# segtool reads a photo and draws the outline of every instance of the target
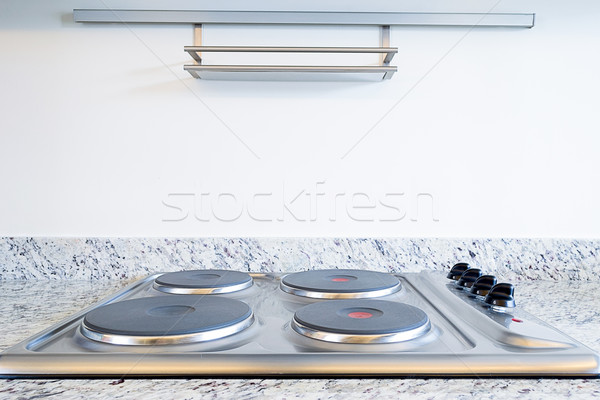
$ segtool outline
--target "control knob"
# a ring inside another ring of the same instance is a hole
[[[492,275],[482,275],[475,281],[471,287],[471,293],[480,296],[486,296],[489,292],[492,287],[497,283],[496,277]]]
[[[493,306],[506,307],[510,308],[515,307],[514,292],[514,288],[512,284],[508,283],[498,283],[492,287],[485,298],[485,302]]]
[[[451,269],[447,276],[448,279],[457,280],[459,280],[462,274],[469,268],[469,264],[465,263],[456,263]]]
[[[461,275],[457,283],[460,286],[468,288],[472,287],[474,283],[482,274],[481,270],[476,268],[469,268]]]

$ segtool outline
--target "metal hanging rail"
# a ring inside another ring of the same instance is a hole
[[[184,70],[188,71],[195,79],[235,79],[235,73],[248,79],[264,79],[264,73],[276,80],[305,73],[313,77],[319,74],[331,77],[332,74],[351,75],[361,74],[378,77],[383,80],[390,79],[397,70],[396,66],[388,65],[399,49],[390,46],[390,26],[460,26],[530,28],[534,26],[535,15],[531,13],[421,13],[399,12],[344,12],[294,11],[215,11],[193,10],[144,10],[74,9],[73,14],[75,22],[94,23],[143,23],[194,24],[194,46],[185,46],[184,50],[194,59],[195,63],[184,65]],[[322,25],[367,25],[380,27],[381,39],[379,47],[284,47],[262,46],[202,46],[202,28],[203,24]],[[202,65],[202,56],[204,52],[259,53],[348,53],[381,54],[378,65],[329,66],[311,65]]]
[[[531,13],[429,13],[407,12],[331,12],[309,11],[217,11],[195,10],[149,10],[95,9],[75,9],[73,13],[75,22],[134,23],[207,24],[289,24],[312,25],[378,25],[397,26],[401,25],[416,26],[485,26],[533,28],[535,14]]]

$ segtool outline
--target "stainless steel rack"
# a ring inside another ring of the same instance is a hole
[[[195,64],[184,65],[184,69],[197,79],[219,79],[224,72],[232,79],[232,73],[238,73],[237,78],[257,79],[257,74],[261,74],[263,80],[265,76],[270,80],[291,80],[300,74],[313,79],[318,76],[322,79],[331,80],[331,75],[344,75],[348,77],[358,74],[374,76],[378,79],[390,79],[397,70],[397,66],[390,66],[389,64],[394,56],[398,52],[398,48],[390,47],[390,26],[380,26],[381,36],[380,47],[284,47],[250,46],[202,46],[202,25],[195,25],[194,46],[185,46],[184,50],[194,59]],[[248,53],[314,53],[339,54],[343,53],[352,54],[380,54],[378,65],[352,65],[336,66],[314,65],[208,65],[202,64],[202,53],[209,52]]]
[[[531,13],[419,13],[397,12],[344,12],[250,11],[174,10],[123,10],[101,9],[75,9],[73,13],[75,22],[96,23],[143,23],[194,24],[194,45],[183,48],[194,60],[194,64],[184,65],[184,69],[197,79],[235,79],[236,74],[244,79],[264,79],[285,80],[291,76],[306,75],[310,79],[318,74],[330,77],[334,75],[363,75],[375,76],[382,80],[390,79],[398,68],[389,64],[399,49],[390,46],[390,26],[453,26],[530,28],[534,26],[535,15]],[[202,26],[206,24],[317,25],[364,25],[379,26],[381,31],[380,47],[283,47],[261,46],[202,46]],[[315,53],[380,54],[379,63],[375,65],[345,65],[341,66],[315,65],[203,65],[202,54],[209,52],[250,53]]]

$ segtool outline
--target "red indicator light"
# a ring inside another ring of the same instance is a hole
[[[334,278],[332,279],[331,280],[331,281],[338,282],[345,282],[350,280],[346,278]]]
[[[512,321],[519,323],[520,323],[524,322],[520,319],[516,318],[512,318]]]
[[[352,312],[348,314],[348,317],[358,319],[364,319],[369,318],[373,316],[373,314],[366,312]]]

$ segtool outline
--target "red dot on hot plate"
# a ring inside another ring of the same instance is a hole
[[[338,282],[345,282],[350,280],[347,278],[334,278],[332,279],[331,280],[331,281]]]
[[[348,314],[348,317],[358,319],[363,319],[370,318],[374,315],[373,314],[366,312],[352,312]]]

